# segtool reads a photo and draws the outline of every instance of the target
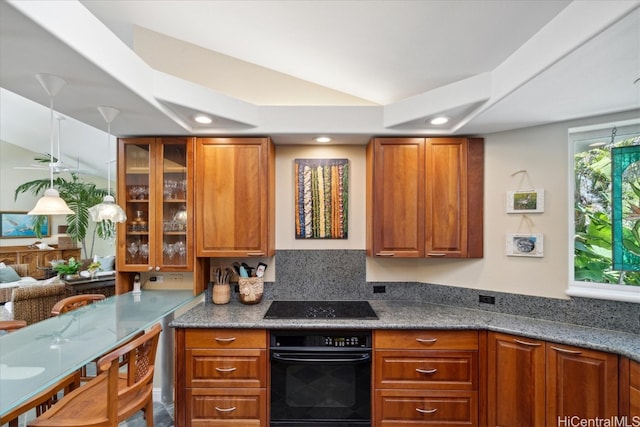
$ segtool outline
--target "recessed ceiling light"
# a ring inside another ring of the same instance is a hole
[[[197,122],[201,124],[208,124],[212,123],[212,119],[210,117],[203,115],[198,115],[193,119]]]
[[[315,138],[315,141],[321,143],[327,143],[331,141],[332,140],[330,137],[326,136],[320,136]]]
[[[449,118],[444,116],[439,116],[441,117],[436,117],[429,122],[433,125],[439,125],[447,123],[449,120]]]

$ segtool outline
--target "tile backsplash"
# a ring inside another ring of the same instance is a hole
[[[511,314],[640,334],[639,308],[637,304],[586,298],[557,299],[415,282],[366,282],[366,256],[364,250],[277,250],[275,258],[276,283],[265,283],[264,298],[283,300],[330,300],[381,299],[414,300]],[[479,295],[495,297],[495,304],[479,303]],[[373,293],[376,286],[384,286],[385,293]]]

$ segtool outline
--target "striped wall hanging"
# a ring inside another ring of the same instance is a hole
[[[295,187],[295,239],[348,239],[348,199],[349,163],[348,159],[295,159],[295,168],[294,175],[296,180]]]

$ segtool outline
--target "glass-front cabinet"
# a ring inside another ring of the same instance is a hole
[[[127,215],[127,223],[119,225],[118,236],[118,271],[138,272],[147,271],[193,271],[193,229],[192,225],[193,185],[193,139],[188,137],[144,137],[119,139],[118,154],[118,190],[119,200]]]

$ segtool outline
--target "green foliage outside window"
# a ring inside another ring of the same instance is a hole
[[[575,207],[574,276],[577,281],[640,286],[640,271],[622,271],[613,269],[612,251],[613,247],[612,207],[611,144],[576,153],[574,170],[575,176]],[[621,202],[627,206],[640,206],[640,162],[635,162],[627,170],[629,186],[625,186]],[[635,219],[624,231],[625,240],[623,244],[625,248],[636,256],[640,256],[640,219]],[[640,144],[640,136],[615,143],[616,147],[635,145]]]

